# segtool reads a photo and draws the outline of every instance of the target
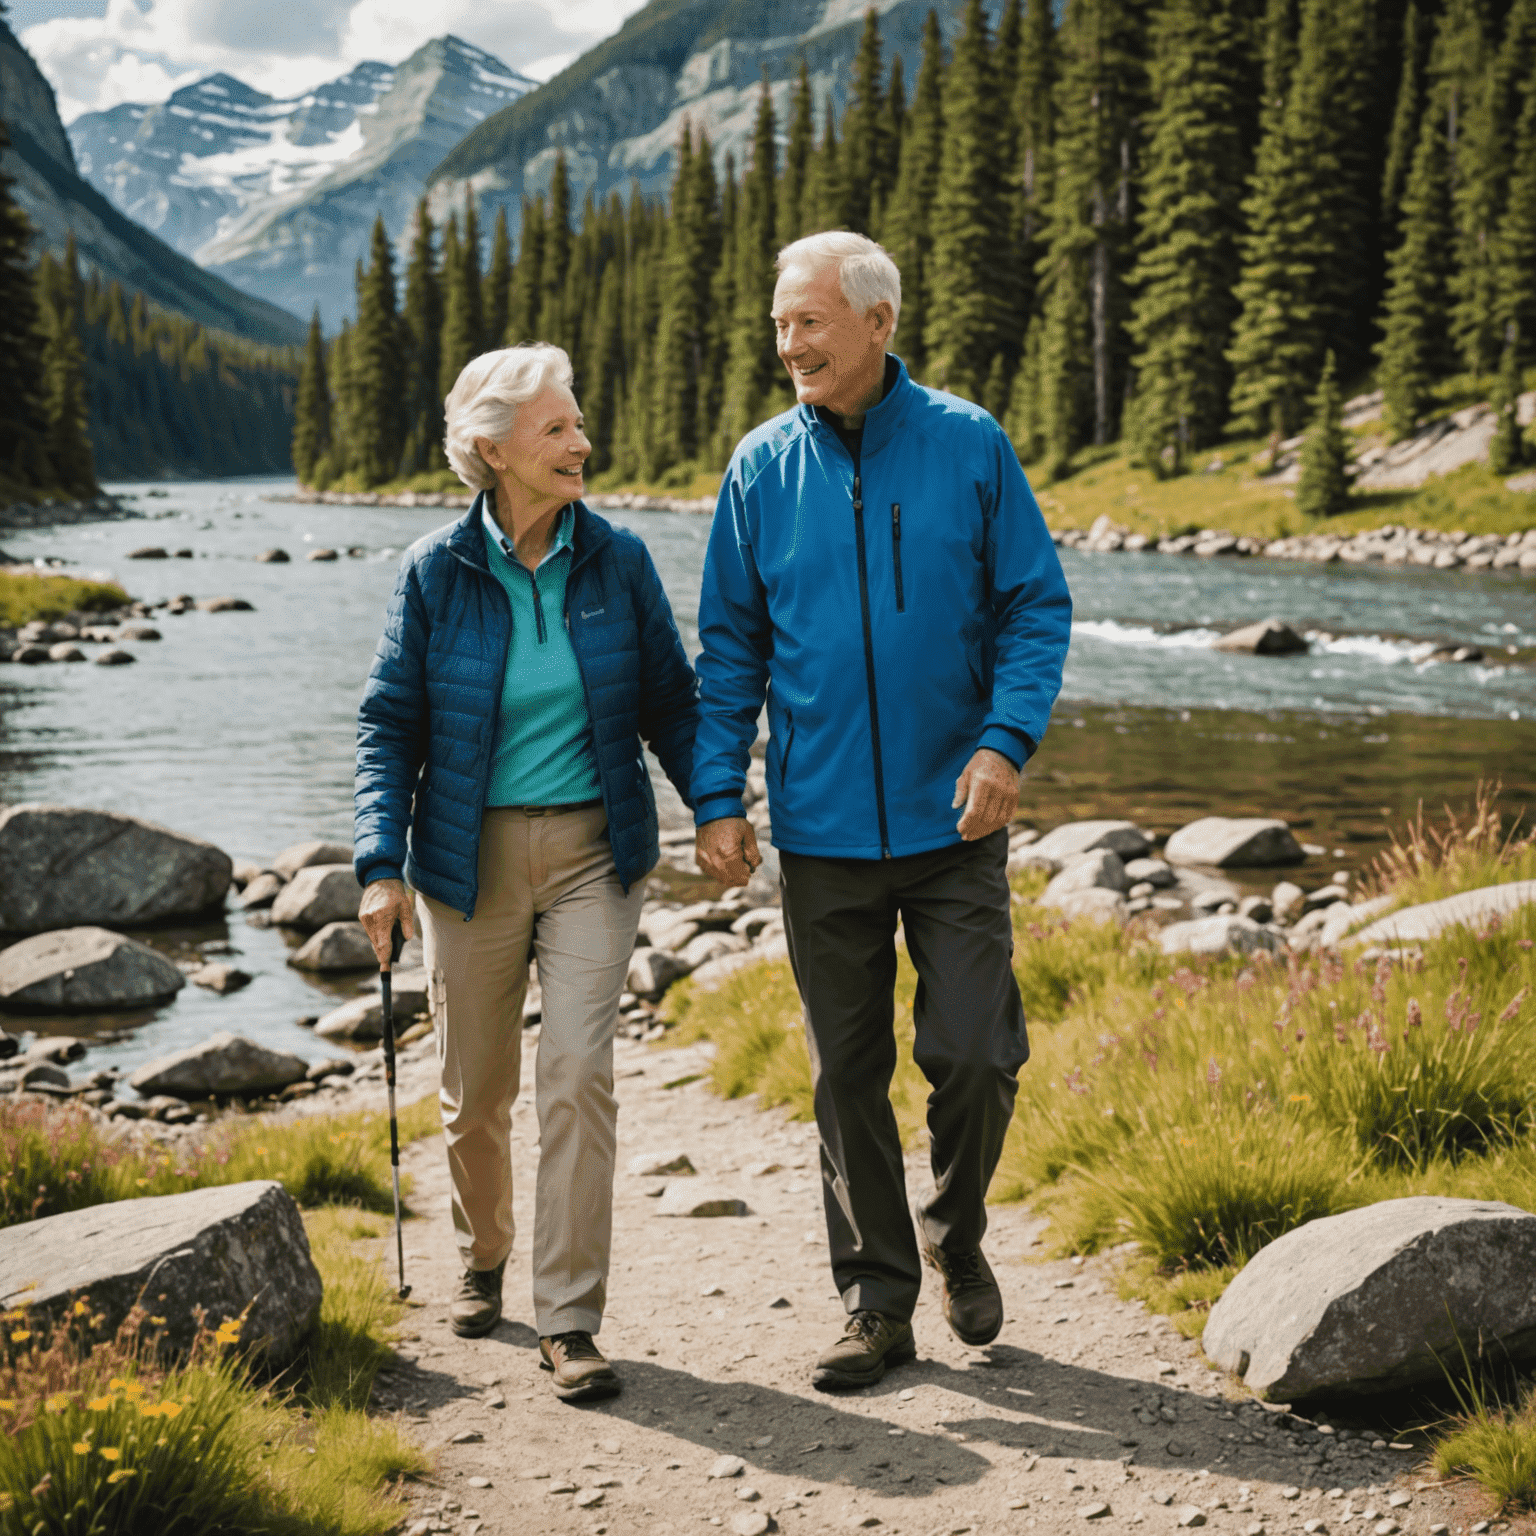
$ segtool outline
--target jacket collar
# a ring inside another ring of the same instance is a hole
[[[476,496],[463,517],[455,524],[446,541],[446,547],[461,561],[489,575],[490,568],[484,544],[483,520],[488,495],[482,490]],[[611,527],[578,500],[571,504],[574,512],[574,524],[571,542],[573,571],[594,554],[611,535]]]
[[[886,366],[889,385],[880,402],[865,414],[860,451],[861,459],[877,452],[895,436],[915,388],[901,358],[888,352]],[[822,419],[816,408],[801,404],[799,411],[801,418],[813,433],[823,433],[834,439],[837,435],[829,423]],[[891,378],[893,365],[895,377]]]

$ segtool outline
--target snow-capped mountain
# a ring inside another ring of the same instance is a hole
[[[82,173],[118,206],[209,269],[251,293],[303,311],[316,302],[329,329],[354,310],[353,264],[366,255],[372,223],[381,212],[392,235],[399,239],[429,174],[465,133],[536,85],[485,51],[448,35],[429,42],[398,66],[366,62],[335,81],[292,99],[272,98],[222,73],[182,89],[158,106],[130,104],[80,117],[69,130]]]

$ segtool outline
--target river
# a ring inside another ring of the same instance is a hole
[[[1479,777],[1501,779],[1513,805],[1536,795],[1536,582],[1517,576],[1253,560],[1200,561],[1148,554],[1087,555],[1062,552],[1077,611],[1063,692],[1050,735],[1031,765],[1023,803],[1045,825],[1080,815],[1127,815],[1164,832],[1205,811],[1281,815],[1325,853],[1316,866],[1361,865],[1417,805],[1466,804]],[[350,841],[354,716],[402,548],[452,515],[442,509],[311,505],[265,499],[294,489],[289,479],[114,486],[149,518],[6,532],[0,540],[11,557],[64,560],[71,574],[110,573],[141,599],[229,594],[250,600],[255,611],[156,617],[163,640],[133,644],[136,666],[0,668],[0,803],[38,800],[121,809],[212,840],[235,857],[260,861],[307,837]],[[230,1027],[316,1060],[330,1048],[293,1022],[353,988],[317,983],[284,965],[284,937],[231,921],[154,934],[151,941],[184,959],[197,943],[230,941],[256,982],[227,999],[191,988],[125,1038],[92,1051],[91,1065],[130,1065]],[[662,511],[607,514],[647,541],[691,652],[708,518]],[[1312,654],[1289,658],[1234,657],[1208,648],[1213,632],[1273,614],[1314,635]],[[1446,641],[1480,644],[1490,659],[1480,666],[1431,663],[1427,651]],[[129,562],[128,551],[149,544],[192,549],[193,558]],[[90,1034],[105,1020],[52,1020],[47,1029]],[[256,553],[283,546],[291,563],[257,564]],[[682,824],[681,804],[663,795],[663,821]],[[336,562],[307,562],[307,550],[341,548]]]

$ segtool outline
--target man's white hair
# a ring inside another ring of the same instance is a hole
[[[444,450],[450,466],[465,485],[476,490],[491,489],[496,483],[496,475],[475,447],[475,438],[482,437],[498,443],[511,431],[517,407],[534,399],[549,385],[573,386],[573,368],[566,351],[549,343],[526,343],[484,353],[467,362],[445,400],[445,431]]]
[[[780,249],[775,268],[781,273],[794,269],[817,273],[830,266],[836,266],[841,291],[853,309],[862,316],[882,301],[890,302],[894,320],[898,318],[901,305],[901,286],[899,270],[883,247],[862,235],[846,231],[829,231],[804,237]]]

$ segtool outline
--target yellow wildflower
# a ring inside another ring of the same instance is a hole
[[[4,1411],[11,1412],[16,1410],[16,1403],[14,1399],[5,1398],[0,1400],[0,1411]]]
[[[54,1413],[62,1413],[69,1407],[72,1394],[63,1392],[47,1398],[44,1405],[47,1411]]]
[[[20,1343],[25,1341],[32,1336],[31,1331],[26,1329],[13,1329],[10,1335],[11,1341],[15,1343]]]
[[[146,1177],[138,1177],[135,1181],[137,1187],[146,1187],[151,1181]]]
[[[131,1398],[141,1397],[145,1389],[142,1383],[136,1382],[129,1382],[124,1388],[125,1395]]]
[[[108,1484],[113,1484],[137,1474],[137,1469],[131,1468],[119,1468],[110,1473],[106,1480]]]
[[[87,1302],[83,1299],[77,1299],[73,1307],[73,1314],[77,1316],[84,1316],[89,1310]]]
[[[1291,1094],[1288,1101],[1293,1103],[1310,1102],[1310,1095],[1306,1094]]]
[[[109,1380],[109,1390],[116,1391],[124,1389],[128,1383],[122,1378],[118,1377],[114,1377]]]
[[[165,1316],[152,1316],[148,1319],[153,1325],[160,1326],[164,1325],[167,1320]]]
[[[117,1400],[115,1396],[108,1395],[92,1399],[88,1402],[87,1407],[94,1412],[106,1411],[114,1406]]]
[[[257,1155],[265,1157],[267,1154],[267,1148],[259,1146],[254,1149]]]
[[[115,1461],[120,1458],[121,1452],[119,1448],[109,1446],[107,1447],[101,1447],[99,1453],[106,1459],[110,1461]]]
[[[74,1443],[72,1450],[77,1454],[87,1454],[91,1449],[89,1442],[82,1440]]]
[[[175,1418],[182,1410],[182,1405],[174,1400],[168,1399],[162,1401],[159,1407],[160,1415],[169,1418]]]
[[[168,1444],[166,1436],[160,1435],[154,1443],[156,1447]]]
[[[152,1418],[160,1416],[163,1406],[150,1403],[140,1402],[138,1406],[142,1416]]]

